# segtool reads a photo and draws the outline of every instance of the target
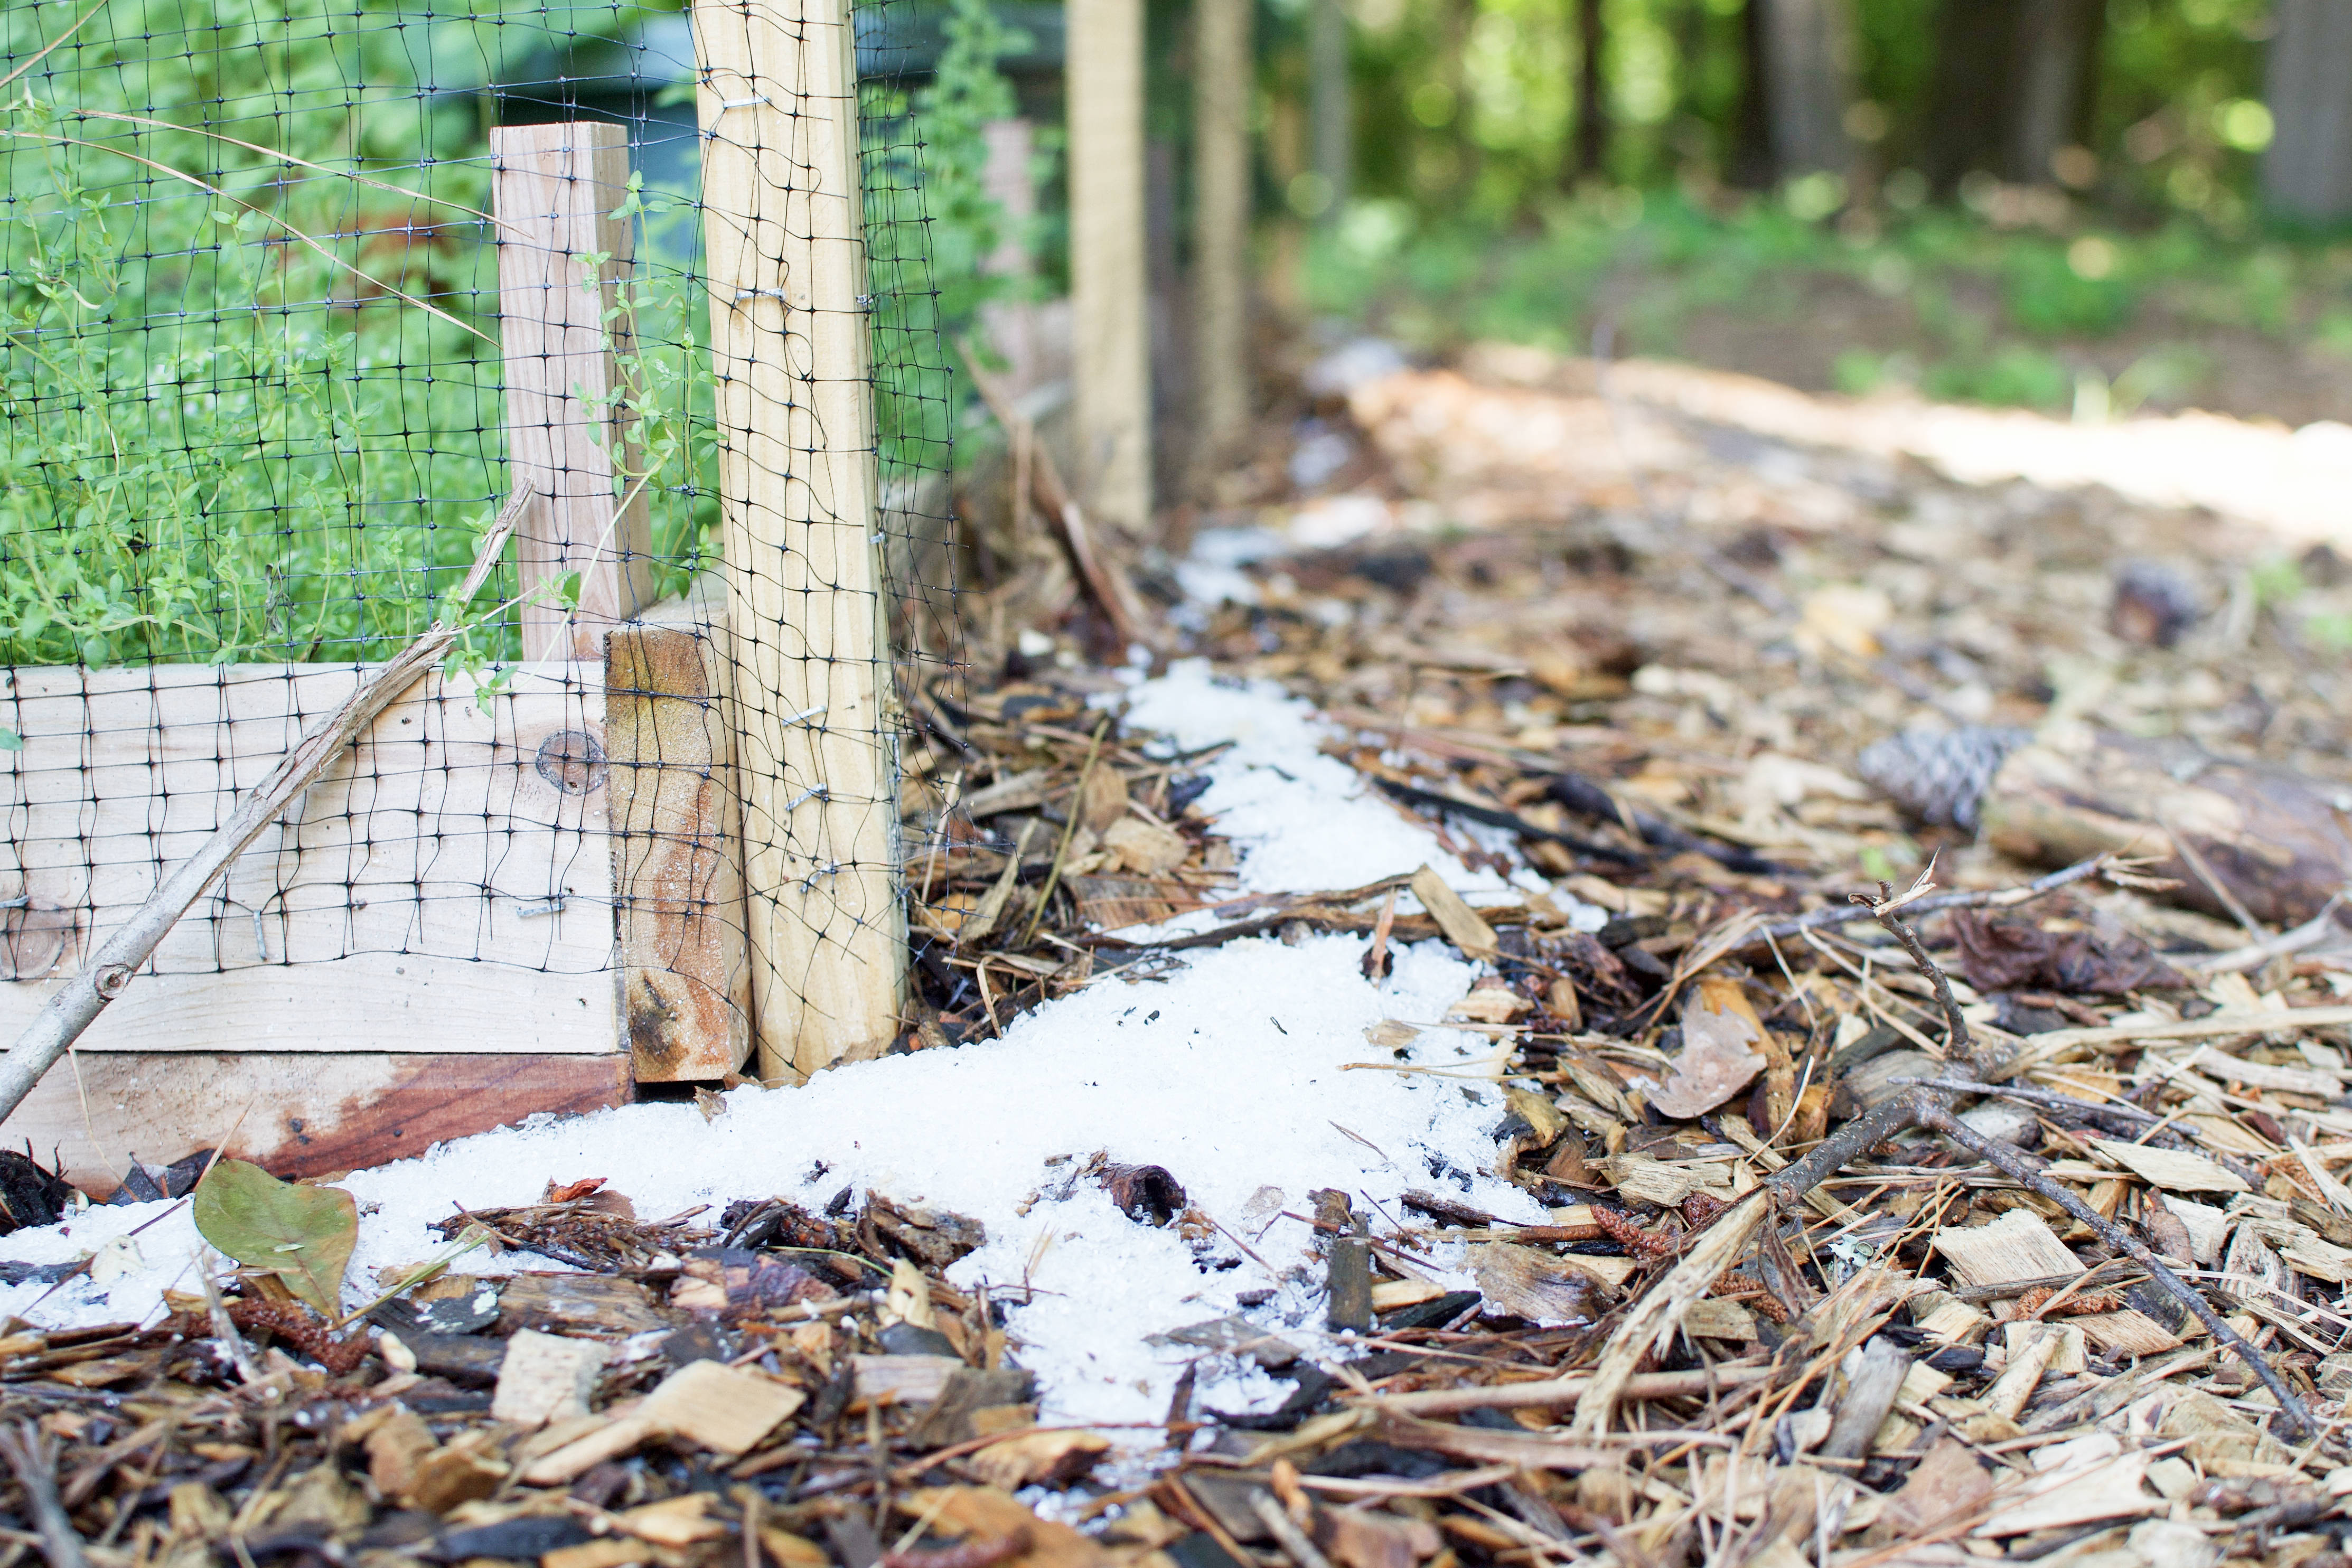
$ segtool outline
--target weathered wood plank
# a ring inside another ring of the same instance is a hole
[[[610,969],[613,941],[600,668],[553,663],[518,668],[484,706],[473,677],[436,674],[386,709],[362,740],[241,858],[158,948],[151,972],[188,977],[373,953],[492,962],[562,977],[567,997]],[[362,675],[350,666],[167,666],[0,669],[0,720],[25,738],[22,750],[0,754],[0,898],[28,898],[0,923],[0,979],[32,981],[68,974],[154,890],[158,869],[195,851],[313,720],[347,697]]]
[[[195,1052],[244,1050],[312,1052],[614,1053],[620,1041],[615,978],[610,972],[561,973],[513,965],[415,955],[361,953],[322,962],[248,966],[213,973],[142,974],[79,1039],[80,1052]],[[0,985],[0,1030],[20,1030],[67,977]]]
[[[422,1154],[434,1143],[490,1130],[540,1112],[583,1112],[626,1103],[632,1096],[626,1057],[620,1055],[326,1054],[268,1051],[170,1055],[82,1053],[47,1076],[0,1126],[0,1145],[34,1149],[46,1164],[55,1151],[68,1178],[103,1196],[118,1184],[132,1155],[152,1168],[216,1145],[288,1177],[339,1173]],[[329,976],[331,968],[297,972]]]
[[[626,319],[613,314],[618,282],[630,269],[635,226],[609,216],[625,199],[629,171],[626,128],[600,120],[496,127],[490,132],[510,483],[537,493],[516,541],[522,590],[581,573],[575,612],[543,595],[520,606],[525,658],[597,657],[604,632],[650,601],[654,572],[649,513],[642,487],[627,483],[627,470],[639,466],[626,438],[614,333]]]
[[[896,729],[879,547],[854,47],[847,0],[699,0],[690,10],[699,75],[703,188],[727,569],[756,1029],[761,1077],[798,1080],[853,1051],[871,1050],[894,1035],[904,985],[905,915],[899,894]]]
[[[613,632],[606,647],[606,728],[624,1027],[638,1082],[719,1078],[743,1066],[751,1049],[751,970],[745,936],[740,825],[731,734],[722,711],[727,667],[716,641],[690,626],[629,625]]]

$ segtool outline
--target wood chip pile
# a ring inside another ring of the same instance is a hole
[[[2305,555],[2299,598],[2248,529],[2091,496],[1966,487],[1878,456],[1792,446],[1520,369],[1510,377],[1406,372],[1313,411],[1343,449],[1330,496],[1256,499],[1374,519],[1354,542],[1278,553],[1249,567],[1256,602],[1213,609],[1183,649],[1288,684],[1334,720],[1332,750],[1470,866],[1526,861],[1550,890],[1475,908],[1426,868],[1356,887],[1238,896],[1234,850],[1196,807],[1204,768],[1088,706],[1117,685],[1078,656],[1097,629],[1073,586],[1054,615],[980,616],[971,689],[915,694],[908,841],[919,904],[918,998],[899,1050],[955,1049],[1069,988],[1239,938],[1360,932],[1375,977],[1402,941],[1442,940],[1488,969],[1449,1022],[1496,1042],[1472,1083],[1496,1110],[1496,1169],[1538,1200],[1542,1223],[1507,1223],[1436,1181],[1391,1211],[1332,1187],[1313,1195],[1323,1316],[1296,1328],[1217,1317],[1171,1337],[1170,1357],[1253,1361],[1290,1394],[1258,1414],[1213,1409],[1185,1381],[1160,1425],[1111,1432],[1043,1427],[1007,1301],[946,1283],[977,1222],[873,1197],[818,1214],[776,1201],[652,1220],[591,1179],[449,1227],[581,1271],[435,1277],[335,1333],[263,1270],[150,1329],[0,1329],[0,1568],[536,1562],[547,1568],[1451,1568],[1491,1564],[1859,1568],[2000,1558],[2071,1568],[2343,1567],[2352,1465],[2340,1424],[2352,1377],[2352,943],[2282,869],[2325,864],[2346,787],[2341,660],[2325,657],[2334,558]],[[1965,793],[1985,814],[1923,810],[1864,779],[1866,749],[1918,725],[2019,730]],[[1088,1165],[1137,1225],[1189,1225],[1181,1172]],[[2149,773],[2207,792],[2189,805],[2096,750],[2170,742],[2211,755]],[[0,1194],[19,1217],[64,1195],[12,1167]],[[1193,936],[1148,944],[1116,928],[1204,909]],[[1395,1019],[1369,1031],[1367,1055],[1403,1054],[1425,1025]]]

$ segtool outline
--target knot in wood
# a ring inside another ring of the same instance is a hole
[[[93,988],[101,998],[110,1001],[119,996],[127,986],[134,971],[131,965],[112,964],[101,967],[93,976]]]
[[[604,749],[593,735],[584,730],[566,729],[548,736],[538,747],[534,766],[539,777],[562,793],[572,796],[587,796],[604,780],[605,756]]]

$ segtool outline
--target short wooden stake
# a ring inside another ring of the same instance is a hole
[[[520,608],[525,659],[600,658],[602,635],[650,601],[654,573],[649,513],[641,489],[620,505],[635,456],[625,450],[619,375],[608,318],[633,253],[633,227],[608,215],[625,201],[629,170],[625,128],[606,122],[497,127],[490,132],[511,486],[538,496],[516,542],[521,589],[549,585]],[[553,596],[574,571],[580,574],[576,614]]]
[[[1249,115],[1254,78],[1252,27],[1254,0],[1194,0],[1193,359],[1199,392],[1198,425],[1193,454],[1194,488],[1202,492],[1216,471],[1238,455],[1253,410],[1248,332],[1251,185]]]
[[[634,1074],[638,1082],[715,1079],[740,1070],[751,1051],[752,1013],[751,972],[745,939],[740,826],[732,737],[722,705],[730,673],[725,631],[705,632],[687,603],[673,624],[634,623],[614,631],[606,643],[604,725],[618,918],[621,1001]]]
[[[696,0],[689,14],[695,37],[725,539],[756,1040],[762,1079],[798,1081],[845,1056],[877,1053],[897,1036],[906,963],[893,692],[877,508],[876,439],[869,367],[855,57],[848,0]]]
[[[1066,92],[1068,138],[1075,407],[1079,499],[1096,519],[1139,534],[1150,525],[1152,506],[1150,373],[1149,347],[1142,0],[1066,0]]]

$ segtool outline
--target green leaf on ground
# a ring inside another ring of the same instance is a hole
[[[358,1218],[354,1198],[339,1188],[289,1185],[249,1163],[225,1158],[216,1162],[199,1183],[194,1195],[193,1218],[198,1231],[213,1247],[245,1266],[276,1272],[295,1295],[331,1320],[340,1315],[340,1291],[356,1240]]]

